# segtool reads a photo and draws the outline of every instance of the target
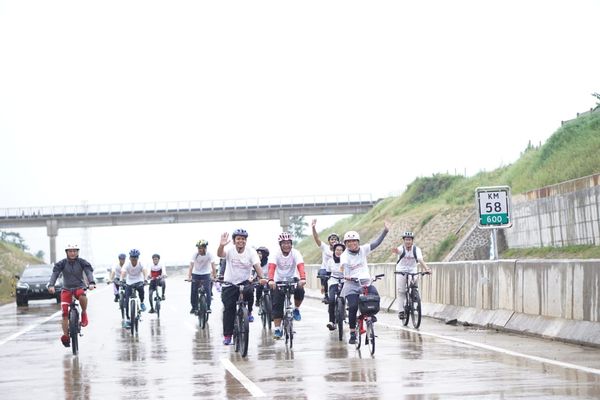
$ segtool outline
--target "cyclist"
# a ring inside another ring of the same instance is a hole
[[[333,247],[333,255],[331,259],[329,259],[326,265],[326,272],[335,278],[344,278],[340,263],[340,257],[345,250],[346,246],[342,243],[336,243]],[[329,321],[326,327],[331,331],[336,330],[335,319],[335,296],[338,289],[338,284],[337,281],[329,286],[328,299],[329,305],[328,309],[329,315]]]
[[[207,251],[208,241],[201,239],[196,243],[197,251],[192,257],[188,273],[188,280],[192,280],[190,297],[191,307],[190,314],[197,314],[198,308],[198,290],[200,285],[203,285],[206,294],[207,306],[207,312],[211,313],[211,302],[212,298],[211,279],[216,279],[216,260],[213,254]]]
[[[397,247],[392,250],[393,253],[400,256],[396,265],[396,271],[400,272],[417,273],[417,263],[427,272],[431,272],[431,270],[424,261],[421,249],[414,244],[414,234],[410,231],[405,231],[402,236],[403,242],[402,246]],[[406,299],[406,281],[408,277],[405,275],[396,274],[396,283],[399,299],[403,299],[403,303]],[[402,320],[405,318],[404,303],[398,314],[399,319]],[[419,276],[415,275],[415,284],[418,280]]]
[[[119,286],[121,271],[126,259],[126,254],[122,253],[118,255],[119,264],[112,267],[109,278],[109,283],[113,282],[114,302],[119,302]]]
[[[140,251],[136,249],[132,249],[129,253],[129,262],[122,267],[121,276],[121,281],[125,280],[126,284],[125,299],[127,318],[123,323],[125,329],[130,327],[129,314],[129,299],[133,290],[137,290],[141,306],[140,304],[141,311],[145,311],[146,307],[144,303],[144,287],[147,277],[147,271],[139,261]]]
[[[85,291],[86,285],[91,291],[95,288],[95,284],[93,276],[93,269],[90,263],[79,257],[79,246],[70,244],[65,247],[66,258],[58,262],[54,265],[52,274],[48,283],[48,290],[50,294],[54,294],[56,281],[62,272],[63,278],[63,290],[61,291],[62,327],[63,334],[61,337],[62,344],[66,347],[70,347],[70,338],[68,334],[68,309],[71,302],[73,294],[70,290],[75,290],[74,295],[79,301],[82,310],[81,317],[81,326],[84,327],[88,325],[89,321],[87,313],[88,300]]]
[[[336,233],[332,233],[328,235],[327,242],[329,243],[326,244],[321,241],[316,230],[316,224],[317,220],[313,219],[311,224],[312,226],[312,234],[316,244],[320,247],[322,254],[322,260],[321,269],[319,269],[318,275],[326,275],[326,269],[325,267],[329,259],[331,259],[333,254],[333,245],[340,241],[339,237]],[[324,297],[322,302],[328,302],[328,278],[320,278],[321,282],[321,293]]]
[[[150,281],[149,291],[149,295],[153,290],[158,292],[157,286],[161,285],[162,293],[161,300],[165,300],[165,294],[166,284],[165,279],[167,276],[166,272],[165,267],[160,261],[160,254],[153,254],[152,257],[153,263],[150,268],[150,274],[151,278],[155,278]],[[149,313],[155,313],[153,299],[150,295],[149,300],[151,309],[150,309]]]
[[[256,249],[258,254],[263,271],[267,271],[268,259],[269,255],[269,251],[266,247],[262,246]],[[256,296],[255,307],[259,307],[264,288],[261,284],[256,287]],[[260,315],[260,308],[259,313]]]
[[[346,280],[341,295],[345,297],[348,308],[348,313],[350,332],[349,344],[356,344],[356,329],[359,295],[363,293],[362,284],[369,283],[368,293],[378,295],[378,291],[371,283],[371,277],[368,266],[367,259],[367,255],[379,246],[389,231],[391,225],[388,221],[384,221],[384,229],[378,238],[374,241],[368,244],[360,245],[360,237],[357,231],[349,231],[344,234],[344,243],[346,249],[340,258],[340,263]],[[357,278],[359,282],[352,281],[351,278]]]
[[[305,295],[304,285],[306,284],[306,277],[303,258],[300,252],[292,247],[293,241],[292,235],[287,232],[283,232],[278,237],[280,249],[274,256],[274,261],[269,263],[269,284],[273,292],[273,320],[275,328],[274,335],[274,339],[281,339],[283,335],[281,328],[281,324],[284,312],[283,308],[285,300],[285,293],[276,287],[276,282],[296,277],[300,278],[298,284],[293,293],[294,297],[294,305],[293,316],[296,321],[301,321],[301,315],[299,309]]]
[[[246,230],[242,229],[235,229],[232,234],[233,245],[225,249],[225,246],[230,243],[229,234],[226,232],[221,235],[220,242],[217,252],[217,256],[225,259],[225,266],[222,277],[226,281],[236,285],[244,283],[249,283],[252,268],[256,270],[261,286],[266,283],[256,250],[246,247],[248,234]],[[224,309],[223,312],[223,345],[230,345],[232,336],[236,311],[236,303],[239,297],[239,290],[237,286],[223,284],[221,294]],[[253,301],[253,287],[249,285],[244,289],[243,296],[248,305],[249,318],[251,316]]]

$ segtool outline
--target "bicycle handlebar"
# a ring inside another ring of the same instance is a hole
[[[394,273],[397,275],[404,275],[412,276],[421,275],[428,275],[432,273],[428,271],[422,271],[414,273],[407,272],[395,271]]]

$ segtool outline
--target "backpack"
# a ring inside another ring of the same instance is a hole
[[[396,264],[398,264],[406,255],[406,251],[404,247],[403,246],[403,250],[398,259]],[[416,261],[418,261],[417,257],[417,253],[416,249],[417,249],[416,245],[413,245],[412,250],[413,255]]]

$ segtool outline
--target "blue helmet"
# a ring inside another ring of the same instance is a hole
[[[126,254],[122,253],[120,254],[119,254],[118,258],[121,259],[126,259]]]
[[[136,249],[131,249],[129,252],[129,256],[132,257],[139,257],[140,255],[140,251]]]
[[[234,230],[232,234],[232,239],[234,239],[238,236],[241,236],[247,238],[248,236],[248,234],[246,230],[237,228],[239,229]]]

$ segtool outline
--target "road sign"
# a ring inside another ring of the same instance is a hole
[[[498,186],[496,187],[480,187],[476,189],[476,202],[479,214],[479,228],[506,228],[512,226],[511,214],[510,195],[510,187],[506,186]]]

